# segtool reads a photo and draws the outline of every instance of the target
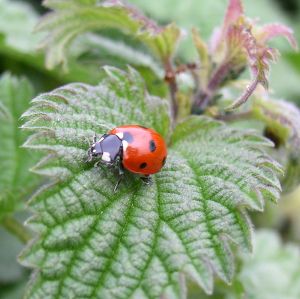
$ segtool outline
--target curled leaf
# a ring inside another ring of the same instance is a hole
[[[271,39],[278,37],[285,37],[288,41],[291,46],[297,51],[298,47],[297,41],[295,38],[294,33],[292,29],[282,24],[276,23],[273,24],[269,24],[265,25],[260,28],[258,28],[257,37],[260,43],[264,44],[270,40]]]
[[[252,81],[248,84],[244,92],[228,107],[224,110],[230,111],[235,109],[239,107],[246,102],[253,93],[259,83],[268,90],[268,78],[267,80],[269,69],[269,65],[270,61],[276,61],[277,57],[279,54],[277,50],[272,48],[260,48],[255,47],[251,50],[254,52],[248,52],[248,58],[253,77]]]

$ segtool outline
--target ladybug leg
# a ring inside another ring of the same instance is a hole
[[[121,182],[124,176],[124,169],[122,164],[120,161],[119,166],[119,178],[114,188],[114,193],[116,192],[119,186],[119,185]]]
[[[87,163],[92,161],[93,159],[91,151],[91,143],[89,139],[85,137],[86,140],[89,145],[89,148],[87,152],[88,158],[84,161]]]
[[[90,148],[87,152],[88,158],[84,161],[87,163],[91,162],[93,159],[92,154]]]
[[[152,177],[151,179],[150,175],[146,175],[142,177],[141,176],[141,180],[147,185],[150,185],[152,182]]]
[[[123,163],[120,163],[119,168],[119,175],[122,176],[124,175],[124,168],[122,164]]]
[[[88,163],[92,161],[93,159],[92,153],[91,151],[91,147],[93,143],[94,143],[98,140],[97,139],[96,133],[94,133],[93,140],[92,144],[89,139],[87,138],[85,138],[89,144],[89,148],[87,152],[88,157],[85,162]]]
[[[102,161],[100,160],[98,161],[94,164],[94,167],[97,167],[95,168],[99,167]]]

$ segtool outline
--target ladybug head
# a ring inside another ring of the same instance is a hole
[[[93,160],[93,158],[100,158],[102,163],[109,164],[114,164],[117,160],[117,159],[122,157],[122,141],[118,136],[111,134],[104,134],[97,142],[95,137],[94,141],[88,151],[89,161]]]
[[[97,142],[94,142],[91,146],[88,151],[89,159],[89,160],[93,160],[91,159],[101,156],[103,153],[101,145],[101,142],[99,141],[95,141]]]

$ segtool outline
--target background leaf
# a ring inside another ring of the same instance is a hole
[[[252,255],[244,254],[240,254],[240,264],[238,272],[230,288],[219,282],[217,284],[213,296],[208,296],[198,290],[192,284],[190,293],[188,299],[242,299],[240,298],[254,299],[258,298],[263,299],[279,299],[283,298],[292,299],[298,299],[300,294],[299,283],[300,277],[299,260],[300,258],[299,249],[296,243],[284,244],[277,233],[273,231],[264,229],[259,229],[254,235],[254,246]]]
[[[40,16],[29,4],[13,0],[0,0],[0,72],[3,70],[9,70],[15,74],[24,74],[31,80],[36,90],[41,91],[50,90],[65,83],[74,82],[82,82],[94,84],[98,83],[101,78],[100,66],[109,64],[117,66],[124,69],[129,63],[139,69],[147,80],[148,89],[155,90],[157,94],[165,94],[162,83],[156,79],[163,77],[163,72],[159,65],[152,56],[148,54],[124,37],[117,37],[113,38],[113,33],[99,35],[93,34],[88,34],[80,37],[68,53],[68,63],[69,68],[68,73],[58,68],[52,70],[46,69],[44,53],[38,47],[39,43],[46,35],[34,31]]]
[[[33,91],[29,82],[23,78],[19,79],[8,74],[4,74],[0,80],[0,166],[0,188],[1,192],[0,197],[0,219],[7,213],[13,212],[25,203],[24,201],[30,194],[37,185],[38,177],[28,172],[29,168],[39,160],[39,156],[29,153],[29,151],[20,147],[26,140],[28,134],[19,130],[21,123],[19,119],[22,114],[29,106],[29,101],[33,95]]]
[[[81,80],[95,83],[99,81],[99,71],[96,66],[86,65],[84,67],[77,63],[74,63],[74,59],[70,56],[70,73],[66,74],[59,70],[50,71],[45,69],[44,64],[44,57],[43,53],[37,50],[39,42],[43,35],[40,33],[34,33],[34,28],[38,22],[39,16],[29,4],[18,1],[10,0],[0,0],[0,69],[9,70],[17,74],[24,74],[32,80],[38,90],[43,90],[43,88],[53,88],[58,85],[60,81],[67,82]]]
[[[23,267],[17,263],[16,258],[22,248],[21,242],[11,235],[0,226],[0,239],[1,243],[0,250],[0,286],[18,281],[20,281],[25,272]],[[0,292],[0,299],[1,297],[1,290]]]
[[[24,53],[28,53],[33,52],[39,41],[41,37],[41,34],[33,35],[32,33],[32,29],[35,26],[38,19],[38,14],[33,10],[29,4],[15,1],[0,0],[0,31],[1,43],[4,42],[8,47],[13,48],[17,51]]]
[[[247,298],[254,298],[269,299],[279,299],[283,298],[288,299],[297,299],[300,295],[300,271],[299,267],[300,259],[299,248],[293,244],[284,245],[277,234],[271,231],[261,230],[256,233],[254,241],[254,253],[252,257],[246,255],[242,255],[243,266],[239,273],[237,278],[244,288],[244,296]],[[225,298],[235,299],[240,298],[240,294],[236,294],[233,289]]]
[[[99,2],[95,0],[86,2],[80,0],[76,0],[71,3],[68,1],[59,1],[49,0],[44,3],[50,8],[54,10],[43,18],[37,28],[40,31],[44,31],[48,32],[48,36],[43,43],[46,48],[46,65],[51,68],[63,62],[66,66],[67,60],[66,51],[76,37],[86,32],[95,31],[106,29],[116,29],[135,38],[145,44],[148,49],[164,64],[167,63],[168,59],[173,56],[180,35],[180,31],[173,23],[164,27],[160,27],[153,21],[144,16],[142,13],[132,6],[126,5],[121,1],[105,1]]]
[[[17,257],[23,247],[23,243],[18,239],[2,227],[0,227],[0,293],[0,299],[21,299],[25,289],[26,283],[29,278],[29,271],[26,271],[17,261]],[[24,221],[30,214],[22,212],[16,214],[15,217],[19,221]]]
[[[299,185],[300,167],[300,110],[292,103],[282,100],[273,100],[268,98],[258,97],[254,97],[253,102],[253,117],[260,120],[265,124],[266,129],[266,133],[271,139],[273,138],[277,144],[278,150],[273,153],[281,163],[285,165],[285,176],[283,181],[284,191],[291,191]]]
[[[37,192],[30,203],[36,214],[29,222],[31,227],[40,236],[22,254],[21,260],[24,265],[34,268],[33,280],[26,293],[26,298],[59,297],[144,298],[158,298],[163,294],[170,298],[184,297],[184,275],[196,281],[207,293],[212,293],[213,271],[226,282],[231,281],[234,271],[233,257],[229,246],[232,241],[246,251],[251,249],[251,228],[246,209],[263,210],[263,199],[278,200],[280,185],[274,172],[281,169],[263,152],[262,147],[271,145],[268,141],[252,133],[232,129],[221,123],[205,117],[192,117],[179,125],[172,136],[167,163],[161,172],[154,176],[152,185],[146,186],[135,176],[127,174],[117,193],[112,192],[117,176],[103,167],[97,169],[85,162],[89,143],[95,131],[99,135],[114,127],[122,124],[135,123],[154,128],[164,136],[169,134],[169,110],[166,101],[147,95],[140,75],[131,69],[127,73],[111,68],[106,68],[107,76],[99,85],[71,84],[35,98],[32,107],[24,115],[28,121],[22,127],[36,132],[26,141],[26,148],[45,150],[48,154],[35,168],[36,172],[49,176],[52,182]]]

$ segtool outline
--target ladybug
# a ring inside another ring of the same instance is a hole
[[[93,142],[88,151],[89,161],[91,161],[95,158],[101,158],[96,164],[101,163],[111,166],[117,166],[119,169],[120,178],[115,188],[115,192],[119,184],[124,173],[124,169],[128,170],[129,172],[141,175],[142,180],[147,183],[150,183],[150,175],[159,172],[166,162],[167,154],[167,149],[165,141],[161,135],[152,129],[137,125],[123,125],[113,129],[106,134],[102,135],[98,141],[95,135]]]

